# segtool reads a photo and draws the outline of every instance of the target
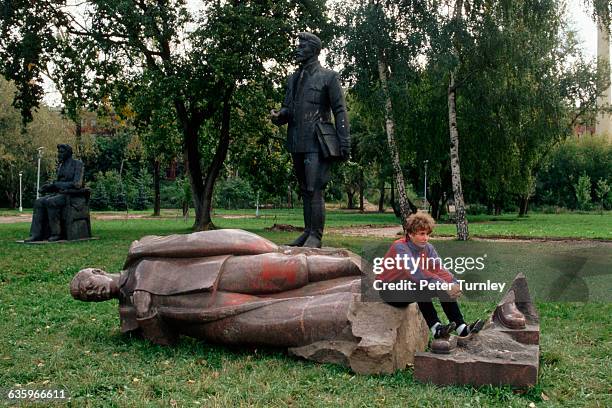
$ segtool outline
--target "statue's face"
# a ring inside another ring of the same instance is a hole
[[[298,64],[300,64],[317,55],[316,47],[306,40],[300,39],[297,48],[295,52],[295,59]]]
[[[82,279],[79,284],[80,299],[92,301],[103,301],[111,299],[111,286],[113,281],[108,275],[100,274],[89,274],[86,278]]]
[[[59,149],[58,147],[58,160],[59,162],[63,162],[67,160],[70,156],[70,152],[65,148],[64,147],[60,147]]]

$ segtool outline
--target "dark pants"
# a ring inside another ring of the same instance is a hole
[[[443,310],[450,323],[454,322],[457,327],[465,323],[464,319],[459,307],[458,303],[447,298],[443,298],[445,294],[440,294],[427,291],[421,291],[415,294],[407,294],[404,292],[400,301],[398,298],[398,293],[393,291],[379,291],[380,295],[385,303],[398,308],[405,308],[416,300],[409,300],[410,297],[418,298],[417,304],[427,324],[430,328],[435,324],[440,322],[437,312],[432,302],[432,298],[437,297],[442,297],[440,301]]]
[[[53,195],[45,196],[38,199],[34,202],[32,222],[30,232],[30,236],[40,239],[47,238],[49,234],[52,236],[59,236],[61,233],[61,213],[66,204],[66,198],[64,194],[55,194]],[[47,225],[49,230],[47,233]]]
[[[316,152],[314,153],[292,153],[293,165],[294,171],[298,180],[303,201],[303,213],[304,217],[305,233],[316,236],[318,239],[322,239],[325,220],[325,214],[324,191],[330,178],[330,162],[324,159],[320,153]]]

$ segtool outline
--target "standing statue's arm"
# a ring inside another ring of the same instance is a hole
[[[289,78],[286,90],[285,97],[280,111],[272,110],[271,115],[271,119],[274,124],[280,126],[285,124],[289,122],[291,118],[291,112],[290,107],[292,103],[292,86],[293,82],[292,77]]]
[[[329,84],[329,89],[330,105],[334,116],[337,133],[342,150],[346,152],[346,157],[350,151],[350,138],[348,116],[343,92],[338,74],[335,72]]]

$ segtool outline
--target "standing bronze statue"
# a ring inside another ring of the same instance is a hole
[[[72,190],[76,190],[81,189],[83,181],[83,162],[72,158],[73,151],[71,146],[67,144],[57,144],[58,157],[57,180],[52,183],[43,185],[40,189],[40,193],[46,194],[34,202],[32,225],[31,223],[30,236],[25,242],[42,241],[46,239],[51,242],[62,239],[61,221],[62,210],[66,207],[68,199],[68,193]]]
[[[347,160],[350,154],[350,141],[347,111],[338,73],[322,67],[317,59],[323,44],[318,37],[310,33],[299,33],[299,44],[294,57],[300,68],[288,78],[285,98],[280,111],[271,110],[271,119],[274,124],[279,125],[288,124],[286,146],[292,157],[294,171],[298,180],[303,201],[303,209],[305,229],[302,235],[289,245],[321,248],[325,219],[324,190],[329,180],[331,159],[324,156],[317,132],[318,125],[322,123],[330,123],[333,112],[340,159]]]

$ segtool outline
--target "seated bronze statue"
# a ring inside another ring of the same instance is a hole
[[[57,181],[43,185],[39,192],[45,195],[35,200],[33,208],[33,215],[30,232],[30,236],[25,242],[43,241],[47,239],[51,242],[58,241],[66,237],[66,232],[62,233],[62,214],[73,196],[80,196],[75,200],[86,201],[82,196],[86,193],[82,190],[83,178],[83,162],[72,158],[72,146],[65,144],[57,144],[58,156]],[[90,237],[89,224],[89,213],[87,208],[86,215],[87,219],[85,223],[87,231],[74,234],[81,238],[85,235]],[[74,226],[65,224],[64,229],[68,230]]]
[[[400,310],[381,303],[360,303],[361,258],[347,250],[282,247],[256,235],[240,230],[218,230],[163,237],[146,237],[132,244],[123,271],[119,274],[109,274],[97,268],[85,268],[75,275],[70,286],[72,296],[77,300],[92,301],[119,300],[121,331],[141,334],[154,343],[166,345],[176,342],[180,335],[188,335],[213,343],[286,347],[294,354],[317,361],[343,363],[358,372],[391,372],[411,362],[415,349],[424,349],[427,339],[427,330],[417,310]],[[419,341],[408,341],[406,337],[415,337]]]

